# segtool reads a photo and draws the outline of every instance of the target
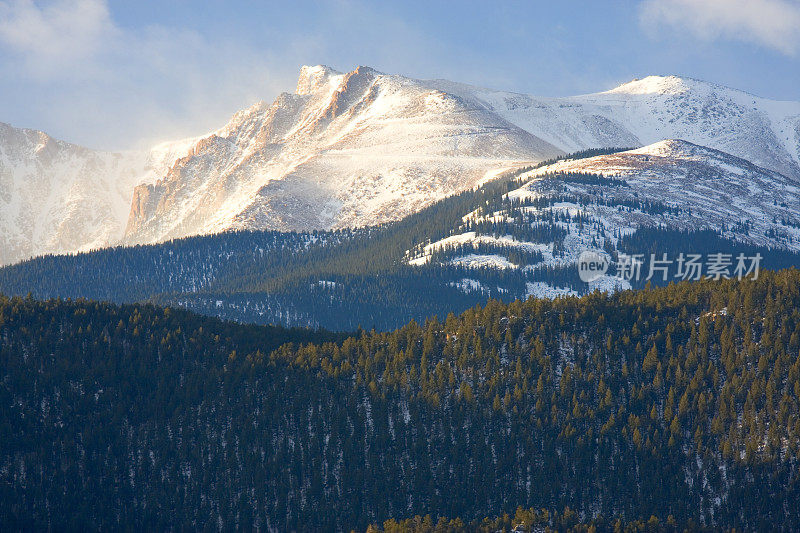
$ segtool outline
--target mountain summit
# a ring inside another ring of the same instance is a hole
[[[518,161],[536,161],[563,153],[560,149],[540,139],[484,107],[442,91],[425,82],[384,74],[364,65],[344,75],[324,66],[302,67],[295,94],[281,93],[270,106],[259,104],[234,116],[225,127],[199,140],[186,157],[178,160],[159,183],[137,187],[126,233],[126,242],[150,242],[199,233],[217,232],[233,228],[294,230],[369,225],[398,219],[445,196],[473,187],[487,177],[487,173],[512,166]]]
[[[800,181],[800,102],[783,102],[764,99],[745,92],[694,79],[674,76],[650,76],[621,85],[609,91],[564,98],[547,98],[481,89],[449,82],[438,82],[441,86],[485,106],[519,127],[567,152],[573,152],[594,147],[644,146],[666,139],[681,139],[732,154]]]

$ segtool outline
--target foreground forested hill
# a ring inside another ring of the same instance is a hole
[[[170,309],[77,302],[2,299],[0,305],[0,521],[4,527],[250,528],[347,530],[420,515],[456,517],[467,523],[522,507],[548,511],[549,516],[596,524],[664,522],[722,527],[795,530],[800,527],[798,461],[800,433],[800,271],[764,272],[758,281],[709,281],[606,296],[489,304],[440,321],[413,322],[391,333],[361,332],[345,340],[322,333],[239,326]]]

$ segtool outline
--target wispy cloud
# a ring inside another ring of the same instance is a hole
[[[675,29],[687,31],[699,39],[712,40],[721,38],[755,43],[778,51],[784,54],[793,56],[800,52],[800,1],[794,0],[645,0],[640,6],[640,20],[644,28],[654,33],[661,32],[665,29]]]
[[[213,41],[194,31],[157,25],[131,30],[115,24],[105,0],[62,0],[41,4],[28,0],[0,1],[0,91],[9,97],[0,106],[1,120],[15,120],[8,100],[25,99],[30,107],[27,115],[46,119],[44,124],[16,121],[17,125],[50,129],[52,124],[62,124],[68,140],[105,148],[117,148],[185,135],[198,134],[222,124],[228,114],[261,98],[270,98],[286,87],[294,73],[267,52],[254,50],[238,43]],[[83,132],[83,136],[70,136],[73,131]],[[56,128],[48,132],[58,135],[63,133]]]
[[[42,78],[60,76],[75,71],[76,66],[81,70],[94,63],[96,54],[109,44],[121,37],[111,21],[107,7],[103,2],[94,0],[82,0],[74,2],[57,2],[40,8],[29,0],[0,3],[0,42],[21,61],[27,74]]]

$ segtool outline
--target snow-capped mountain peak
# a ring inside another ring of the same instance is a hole
[[[130,242],[149,242],[187,235],[237,228],[309,229],[367,225],[398,219],[438,199],[476,185],[491,171],[560,154],[560,150],[497,116],[417,80],[384,74],[364,65],[343,75],[325,66],[302,67],[295,94],[282,93],[270,106],[258,106],[234,116],[227,126],[198,142],[186,158],[179,159],[159,183],[136,188],[126,239]]]
[[[71,251],[120,242],[141,243],[238,228],[297,230],[356,226],[396,220],[443,197],[474,186],[508,169],[588,148],[649,146],[654,151],[662,139],[678,139],[724,151],[800,182],[800,103],[773,101],[695,79],[673,76],[649,76],[604,92],[564,98],[547,98],[481,88],[444,80],[420,80],[379,72],[365,65],[344,73],[323,65],[301,67],[295,91],[280,94],[271,102],[259,102],[234,114],[224,126],[206,135],[161,144],[143,153],[112,154],[93,151],[49,138],[45,133],[0,127],[0,229],[5,240],[0,262],[14,261],[38,253]]]
[[[754,96],[745,92],[690,78],[673,76],[649,76],[622,85],[609,91],[564,98],[545,98],[494,91],[481,90],[474,93],[479,100],[513,123],[567,152],[573,152],[592,147],[628,147],[648,145],[664,139],[679,138],[743,157],[758,165],[780,172],[800,181],[800,102],[780,102]]]

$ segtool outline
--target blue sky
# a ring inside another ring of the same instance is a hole
[[[0,121],[43,130],[64,139],[98,148],[121,149],[199,133],[221,126],[231,113],[260,99],[271,100],[280,92],[293,90],[299,65],[324,63],[343,71],[362,65],[419,78],[446,78],[490,87],[542,95],[571,95],[608,89],[633,78],[654,74],[675,74],[708,80],[774,99],[800,100],[800,0],[694,0],[471,2],[440,1],[368,2],[342,0],[323,2],[227,2],[66,0],[0,0]]]

